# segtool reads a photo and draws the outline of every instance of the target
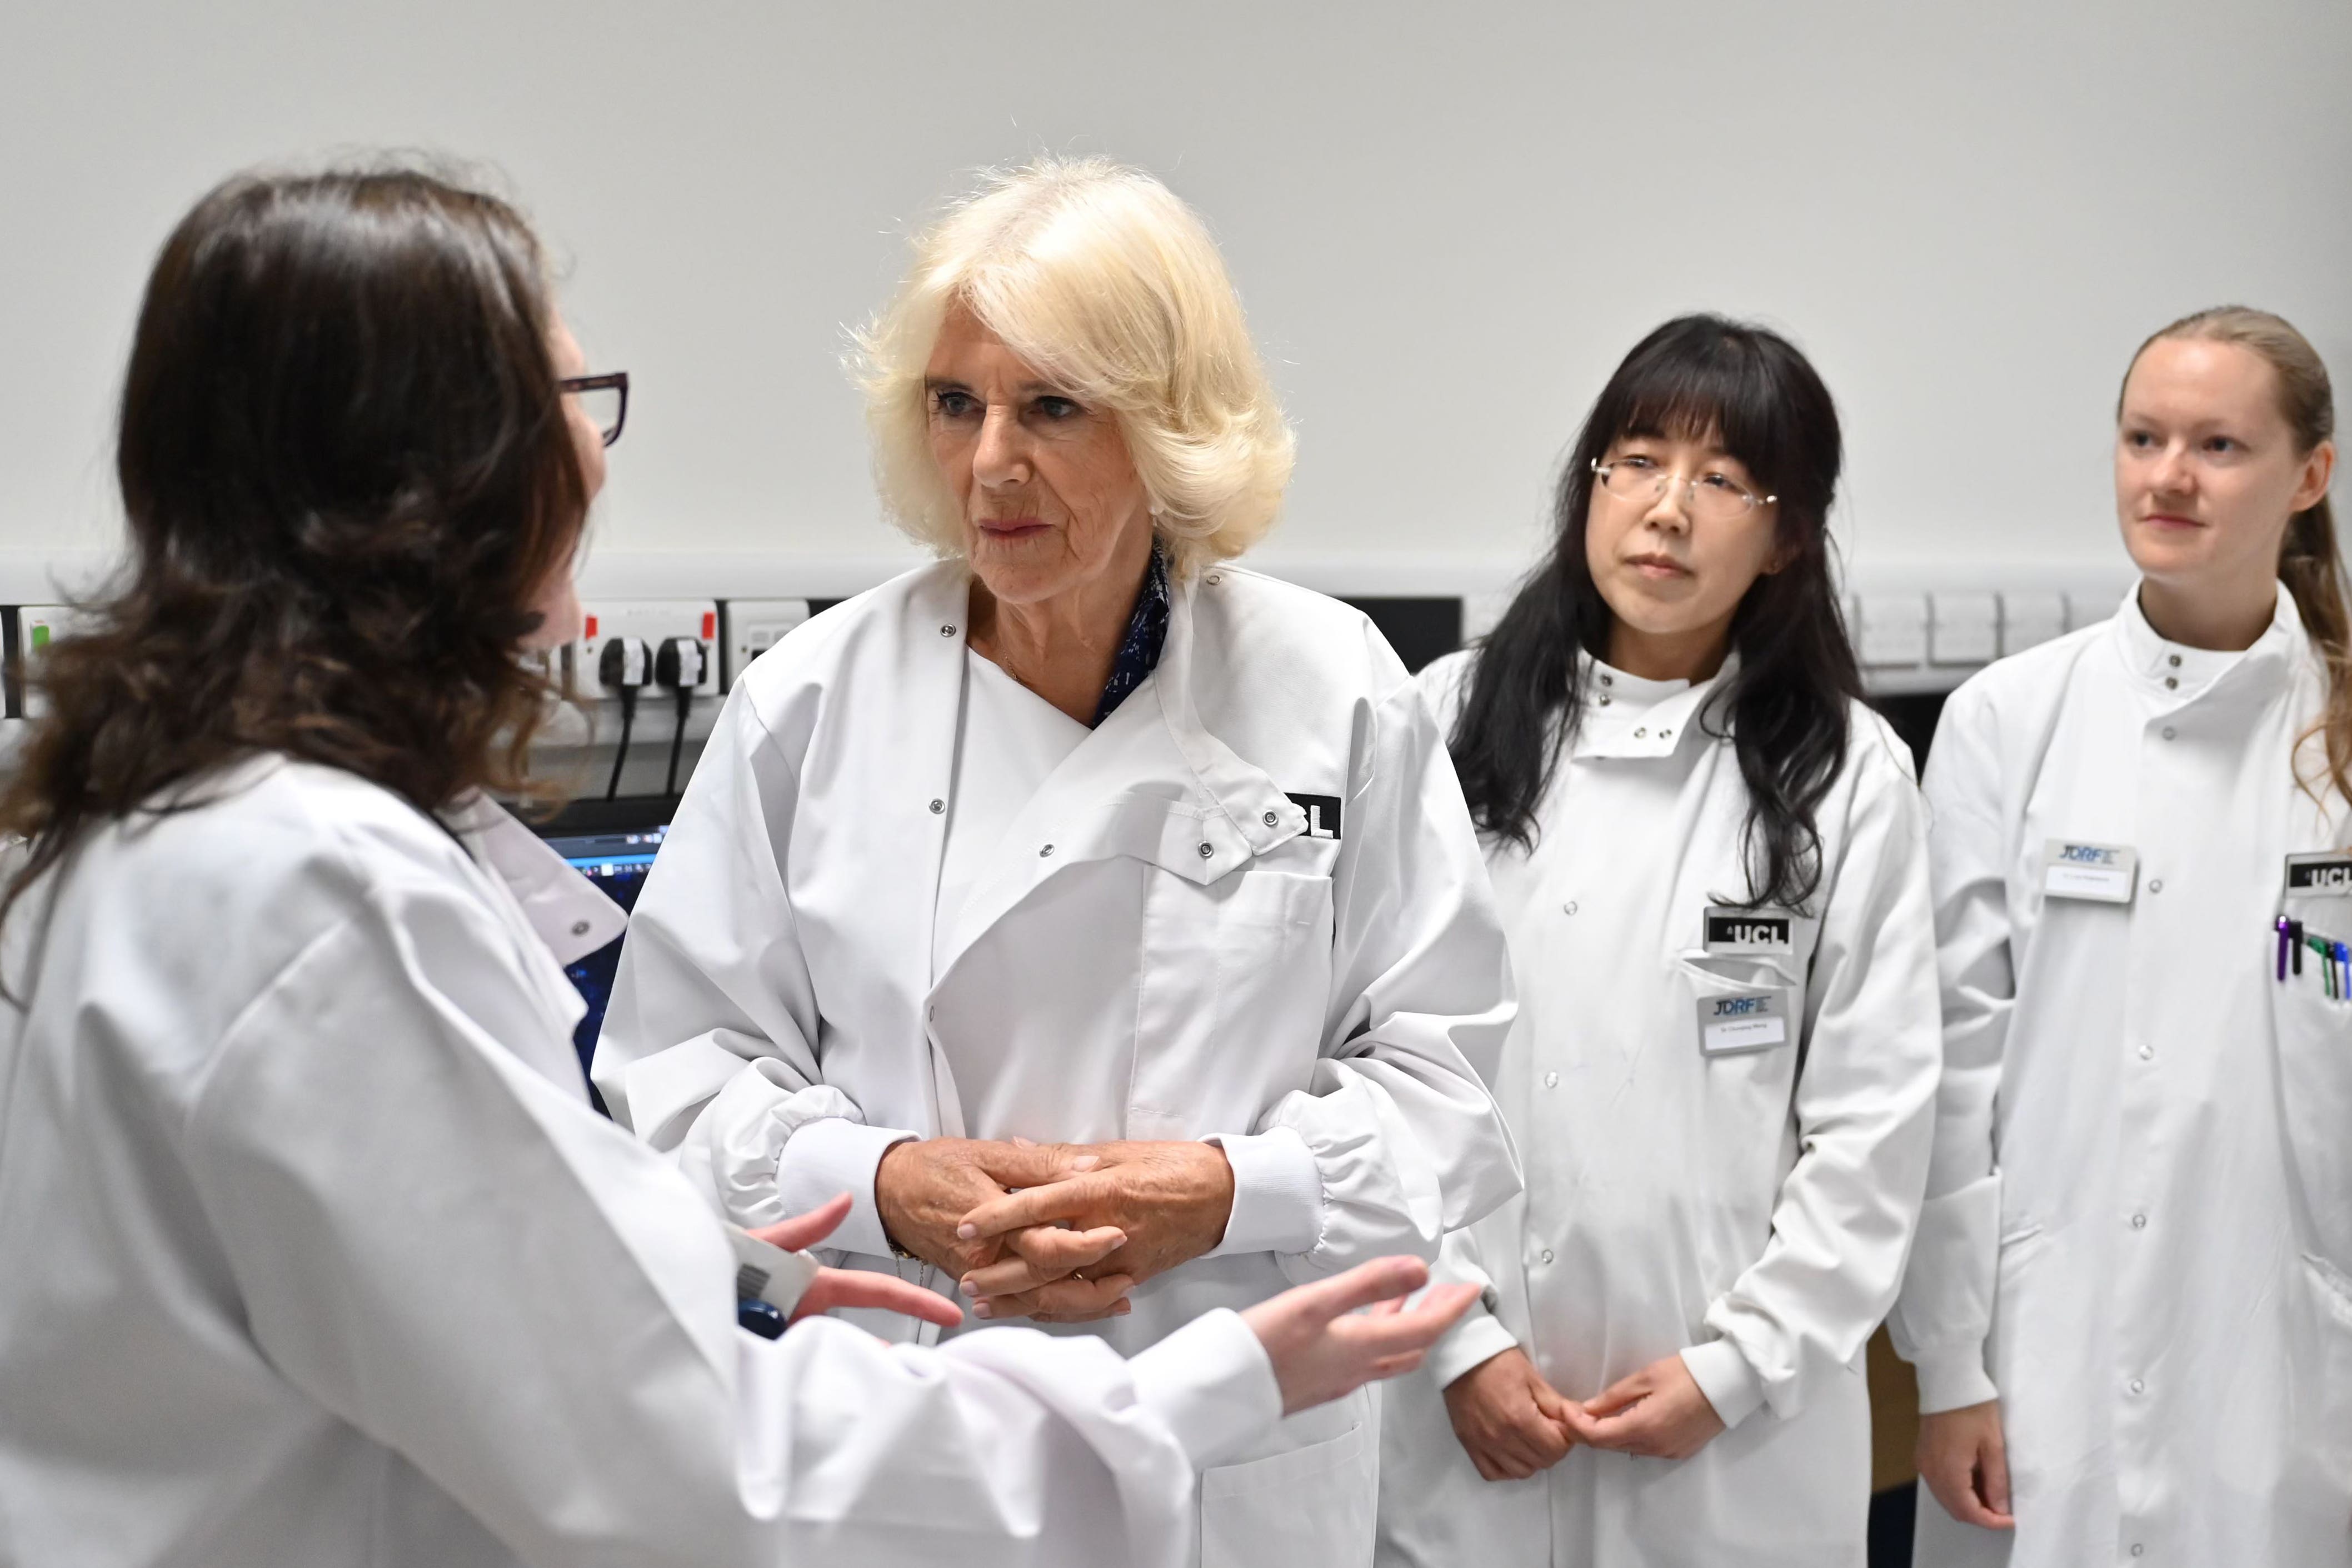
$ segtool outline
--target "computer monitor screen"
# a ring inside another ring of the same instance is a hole
[[[625,831],[549,835],[545,842],[626,910],[632,910],[667,829],[664,825]],[[566,972],[588,1006],[575,1032],[575,1044],[584,1073],[591,1062],[611,994],[623,941],[618,939],[567,967]]]

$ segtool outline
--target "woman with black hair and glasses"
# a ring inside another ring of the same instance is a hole
[[[1937,1005],[1921,802],[1907,753],[1861,698],[1827,554],[1826,521],[1842,460],[1838,417],[1826,388],[1799,351],[1773,332],[1708,315],[1659,327],[1620,365],[1587,420],[1558,489],[1556,545],[1487,639],[1424,672],[1487,852],[1522,998],[1495,1089],[1525,1163],[1526,1194],[1447,1243],[1439,1275],[1484,1284],[1486,1296],[1416,1374],[1386,1390],[1381,1562],[1432,1565],[1862,1564],[1867,1512],[1870,1419],[1860,1357],[1893,1298],[1922,1197],[1938,1068]]]

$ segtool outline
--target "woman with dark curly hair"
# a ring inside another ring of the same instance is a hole
[[[581,407],[579,353],[549,299],[539,245],[510,206],[420,173],[235,179],[202,200],[167,242],[148,285],[122,400],[118,462],[131,551],[123,583],[43,665],[47,708],[0,816],[28,846],[0,911],[0,1557],[19,1564],[776,1563],[815,1550],[877,1562],[1181,1562],[1194,1468],[1302,1408],[1413,1362],[1466,1295],[1388,1316],[1341,1316],[1424,1280],[1421,1263],[1396,1259],[1196,1327],[1128,1364],[1097,1342],[981,1334],[945,1352],[899,1351],[835,1321],[763,1339],[738,1329],[739,1289],[806,1314],[849,1303],[955,1321],[953,1306],[892,1278],[837,1273],[749,1245],[797,1294],[738,1273],[743,1248],[669,1164],[593,1112],[569,1037],[582,1009],[558,964],[614,938],[620,913],[487,796],[530,790],[522,762],[551,693],[529,654],[572,631],[571,569],[610,437]],[[841,1222],[845,1198],[761,1233],[772,1247],[806,1247]]]

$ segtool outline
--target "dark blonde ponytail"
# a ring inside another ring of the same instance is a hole
[[[2352,801],[2352,608],[2330,500],[2324,493],[2315,505],[2291,517],[2277,570],[2326,668],[2326,693],[2320,720],[2296,742],[2298,778],[2316,795],[2322,784],[2331,782],[2338,795]],[[2302,457],[2335,436],[2335,412],[2329,374],[2315,349],[2294,327],[2275,314],[2241,306],[2223,306],[2193,313],[2153,334],[2140,349],[2167,339],[2200,339],[2237,344],[2261,356],[2276,372],[2280,409]],[[2302,760],[2306,745],[2315,742],[2321,769],[2306,773]]]

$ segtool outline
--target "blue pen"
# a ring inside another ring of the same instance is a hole
[[[2334,946],[2334,955],[2337,967],[2339,977],[2337,994],[2339,1001],[2352,995],[2352,948],[2338,941]]]

